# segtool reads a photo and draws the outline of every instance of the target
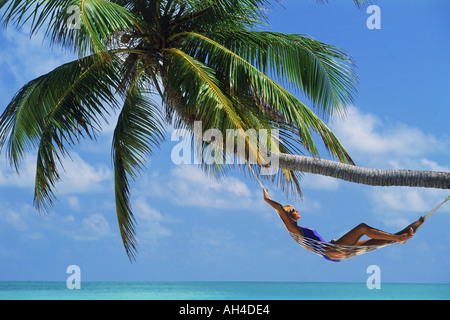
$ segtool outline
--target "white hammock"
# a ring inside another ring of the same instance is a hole
[[[299,244],[306,249],[328,260],[337,262],[342,261],[355,256],[388,246],[389,245],[398,243],[400,242],[394,241],[388,242],[381,245],[365,245],[355,246],[339,245],[321,241],[302,236],[301,235],[289,232],[292,238]],[[450,196],[424,216],[424,223],[443,205],[450,200]],[[416,233],[423,224],[423,223],[415,230]]]

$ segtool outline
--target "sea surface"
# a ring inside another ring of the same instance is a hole
[[[380,289],[368,289],[366,283],[300,283],[278,282],[81,282],[81,289],[68,289],[66,282],[32,282],[0,281],[0,300],[153,300],[317,300],[407,300],[448,300],[450,296],[450,284],[382,284]]]

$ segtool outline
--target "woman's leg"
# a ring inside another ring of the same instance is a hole
[[[423,218],[421,218],[401,231],[395,234],[388,233],[371,227],[364,223],[362,223],[356,227],[339,239],[331,242],[340,245],[368,245],[374,244],[379,245],[391,241],[405,241],[412,237],[415,231],[423,222]],[[372,239],[368,240],[359,242],[360,238],[365,235]]]

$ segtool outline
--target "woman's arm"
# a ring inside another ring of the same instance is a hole
[[[281,211],[285,214],[284,209],[282,205],[270,199],[272,198],[268,195],[268,194],[266,189],[263,189],[264,196],[264,200],[270,205],[278,212]]]
[[[298,227],[293,223],[284,209],[282,205],[272,200],[268,194],[266,189],[263,189],[264,196],[264,200],[276,210],[284,223],[289,232],[297,234],[302,236],[302,234]]]

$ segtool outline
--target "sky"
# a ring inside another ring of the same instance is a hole
[[[217,181],[207,176],[195,165],[176,165],[171,160],[171,151],[179,142],[168,139],[147,163],[147,168],[132,186],[132,202],[137,222],[138,253],[136,262],[130,263],[121,242],[114,205],[113,182],[110,147],[114,123],[112,119],[95,141],[85,140],[71,151],[71,158],[64,161],[65,171],[56,187],[58,200],[49,215],[41,215],[33,208],[33,189],[36,152],[30,151],[18,175],[11,169],[3,151],[0,155],[0,281],[30,280],[37,281],[66,281],[68,265],[80,266],[82,281],[220,281],[365,282],[369,276],[366,269],[373,264],[381,268],[381,282],[421,283],[450,283],[450,265],[449,246],[450,205],[445,206],[428,221],[406,245],[394,245],[339,263],[330,262],[303,249],[291,239],[277,215],[264,201],[261,189],[256,182],[235,172]],[[365,23],[371,14],[356,8],[351,1],[334,1],[320,5],[311,0],[288,0],[271,8],[267,30],[307,34],[319,40],[342,48],[354,58],[360,82],[354,104],[343,117],[329,119],[329,125],[357,164],[366,167],[450,171],[450,137],[448,126],[450,107],[449,21],[445,15],[450,9],[450,4],[447,0],[423,1],[377,1],[381,14],[381,29],[369,29]],[[300,182],[305,199],[287,197],[274,185],[266,185],[273,200],[296,206],[302,216],[299,224],[317,230],[326,239],[338,238],[361,222],[389,232],[396,232],[426,213],[450,195],[448,190],[396,187],[371,187],[306,173]],[[26,30],[0,29],[0,113],[25,83],[74,58],[48,46],[39,37],[29,40]],[[323,159],[329,154],[322,152]]]

